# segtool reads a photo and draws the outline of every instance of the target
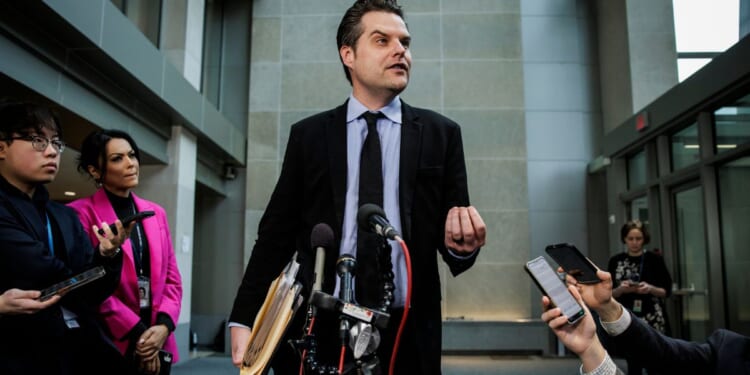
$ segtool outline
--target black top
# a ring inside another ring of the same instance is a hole
[[[644,281],[657,287],[664,288],[667,297],[671,294],[672,280],[662,257],[652,252],[644,251],[641,256],[631,256],[627,253],[621,253],[614,256],[609,260],[608,271],[612,274],[613,288],[618,287],[623,281],[628,280]],[[617,299],[625,308],[631,311],[637,316],[645,319],[649,325],[664,333],[670,333],[664,303],[664,299],[653,295],[643,295],[635,293],[621,294]],[[636,307],[640,303],[640,308]]]

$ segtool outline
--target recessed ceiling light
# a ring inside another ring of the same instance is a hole
[[[71,196],[69,197],[76,196],[76,193],[72,191],[65,191],[64,194],[66,196]]]

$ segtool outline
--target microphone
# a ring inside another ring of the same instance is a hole
[[[368,355],[374,353],[380,344],[381,338],[379,331],[371,325],[363,322],[358,322],[352,326],[349,331],[349,345],[352,350],[353,358],[358,359],[364,355]]]
[[[357,263],[355,258],[348,254],[344,254],[338,259],[336,264],[337,268],[337,273],[340,278],[340,287],[339,298],[346,303],[354,303],[354,291],[352,278],[356,268]]]
[[[380,236],[393,240],[397,240],[400,235],[391,225],[386,218],[385,213],[382,208],[374,204],[368,203],[361,206],[358,211],[357,218],[357,222],[360,229],[372,231]]]
[[[326,249],[330,249],[333,248],[334,234],[330,226],[324,223],[319,223],[314,226],[311,233],[311,247],[316,250],[314,272],[314,283],[311,291],[320,291],[322,287],[325,253]]]

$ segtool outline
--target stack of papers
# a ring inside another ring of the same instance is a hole
[[[299,266],[295,257],[285,268],[279,276],[270,286],[265,301],[257,315],[254,323],[250,339],[245,352],[240,373],[242,375],[260,375],[268,372],[271,359],[295,312],[302,303],[303,298],[300,296],[301,284],[295,281]]]

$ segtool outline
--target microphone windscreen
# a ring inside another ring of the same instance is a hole
[[[328,249],[332,249],[334,242],[334,235],[333,231],[330,226],[324,223],[317,223],[313,228],[311,234],[311,247],[314,249],[320,247]]]
[[[369,229],[370,225],[368,221],[372,215],[378,215],[386,219],[385,213],[382,208],[377,205],[370,203],[368,203],[361,206],[358,211],[357,216],[357,222],[360,229],[364,230]]]

